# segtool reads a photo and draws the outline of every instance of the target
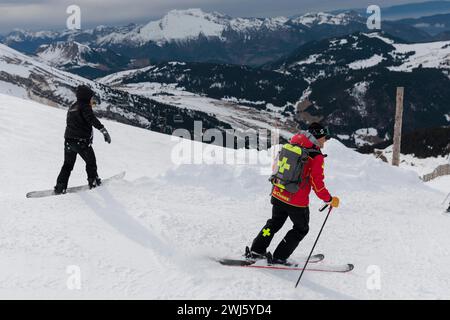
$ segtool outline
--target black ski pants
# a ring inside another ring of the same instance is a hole
[[[278,199],[272,198],[272,218],[268,220],[266,224],[254,240],[252,246],[251,250],[260,254],[264,254],[269,246],[275,234],[282,228],[288,217],[290,218],[293,223],[293,228],[289,231],[273,253],[273,259],[287,260],[297,247],[301,240],[305,237],[309,230],[309,207],[297,207],[291,206],[280,201]]]
[[[57,184],[66,188],[72,171],[74,167],[76,160],[78,154],[86,162],[86,169],[88,180],[92,181],[97,178],[97,167],[95,154],[90,141],[81,140],[77,140],[65,139],[64,158],[64,163],[62,167],[61,171],[57,179]]]

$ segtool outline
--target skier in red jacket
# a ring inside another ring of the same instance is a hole
[[[282,228],[288,217],[293,221],[293,228],[289,231],[273,253],[273,258],[272,262],[278,264],[285,264],[286,261],[309,231],[309,195],[312,188],[320,199],[329,205],[336,208],[339,206],[339,198],[331,196],[324,183],[324,161],[325,155],[322,154],[321,149],[329,138],[329,130],[318,123],[314,123],[309,126],[308,131],[302,131],[292,137],[290,143],[296,145],[309,149],[315,150],[309,154],[309,159],[304,167],[299,191],[295,193],[291,193],[276,186],[274,186],[272,193],[271,202],[273,206],[272,211],[272,218],[268,220],[266,224],[254,240],[251,249],[246,248],[246,257],[252,259],[261,259],[266,257],[266,250],[270,244],[275,234]]]

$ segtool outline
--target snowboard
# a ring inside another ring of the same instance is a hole
[[[56,196],[56,195],[53,189],[51,190],[35,191],[27,193],[26,196],[28,198],[40,198],[52,196]],[[101,187],[110,183],[110,182],[122,179],[125,177],[126,172],[122,172],[118,174],[108,178],[102,180],[102,185],[98,187]],[[82,186],[78,186],[67,188],[66,193],[67,194],[80,192],[90,190],[89,186],[87,185],[80,185]]]

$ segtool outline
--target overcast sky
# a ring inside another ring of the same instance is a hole
[[[121,25],[134,22],[141,23],[160,18],[170,10],[175,9],[200,8],[206,11],[216,11],[236,17],[270,17],[282,15],[287,16],[308,12],[329,11],[337,9],[360,8],[366,7],[371,4],[376,4],[382,7],[406,3],[419,2],[424,2],[424,0],[373,0],[369,1],[363,0],[88,0],[0,0],[0,33],[4,34],[14,29],[46,30],[50,29],[60,30],[65,28],[67,18],[66,9],[69,5],[75,4],[81,7],[82,13],[82,28],[89,28],[100,24],[111,25]]]

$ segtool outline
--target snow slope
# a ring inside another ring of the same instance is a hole
[[[0,298],[115,298],[178,299],[357,299],[420,298],[425,299],[450,298],[449,217],[442,214],[441,202],[446,194],[423,185],[414,173],[405,169],[393,168],[370,156],[358,154],[332,139],[327,146],[326,181],[332,193],[341,196],[342,206],[333,213],[316,250],[325,253],[327,262],[332,264],[351,262],[357,266],[351,274],[305,273],[300,289],[293,289],[299,272],[283,271],[262,271],[223,267],[209,260],[208,256],[238,256],[263,225],[270,214],[268,177],[255,165],[175,165],[170,156],[180,142],[168,136],[104,120],[112,136],[112,145],[107,145],[97,133],[95,142],[100,174],[104,178],[126,169],[127,175],[125,180],[96,190],[77,194],[41,199],[25,199],[25,192],[52,187],[62,161],[65,111],[0,94],[0,235]],[[310,233],[294,254],[292,259],[308,253],[325,215],[317,212],[320,202],[312,195]],[[69,290],[67,284],[71,280],[70,265],[81,269],[81,290]],[[367,283],[374,265],[380,269],[381,290],[369,290]],[[85,180],[82,162],[77,162],[70,184],[82,184]],[[289,221],[274,240],[271,251],[291,225]],[[228,150],[232,154],[243,156],[245,152]],[[184,141],[199,148],[202,144]],[[219,153],[224,149],[209,147]]]
[[[404,44],[406,43],[396,43],[391,39],[385,37],[377,33],[370,33],[364,35],[374,38],[378,38],[391,45],[394,46],[395,50],[389,53],[394,57],[402,60],[402,64],[398,66],[391,66],[387,68],[392,71],[410,72],[414,69],[420,67],[427,68],[446,69],[450,69],[450,41],[442,41],[422,43]]]

